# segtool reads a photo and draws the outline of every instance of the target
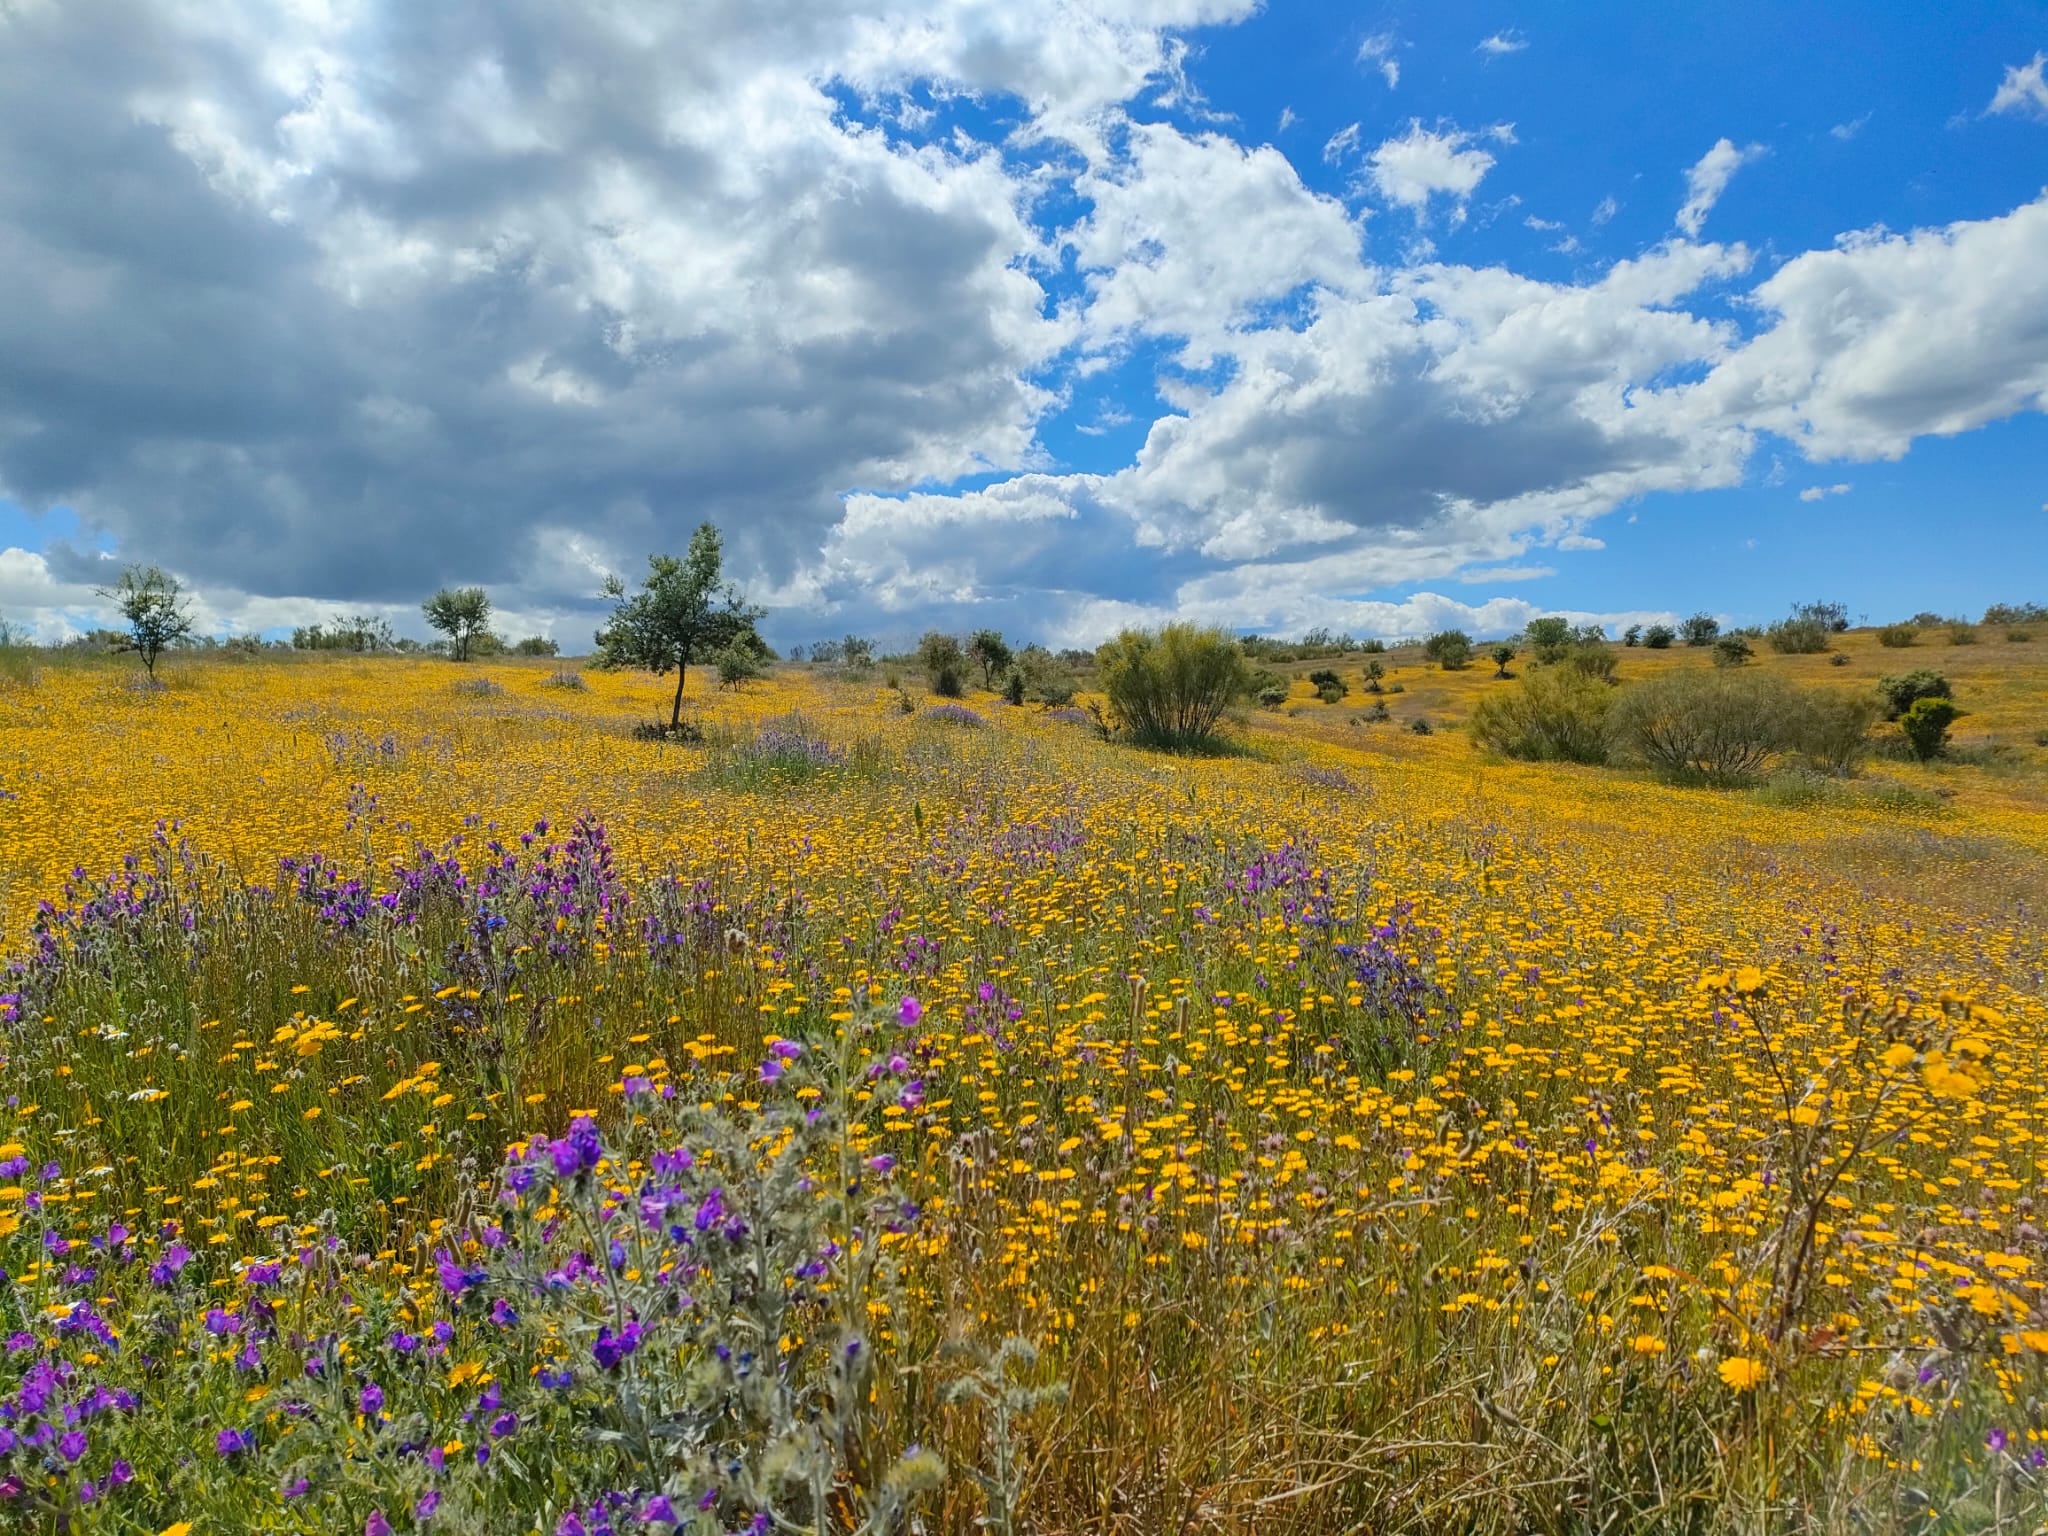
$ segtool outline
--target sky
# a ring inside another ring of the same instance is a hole
[[[1505,633],[1549,611],[1616,624],[1701,610],[1752,623],[1825,599],[1873,621],[2048,597],[2048,10],[2038,3],[1326,4],[1292,0],[614,0],[601,8],[537,0],[0,0],[0,616],[53,640],[108,618],[96,593],[129,561],[160,563],[187,583],[208,631],[255,634],[360,611],[424,635],[419,600],[442,584],[486,585],[506,631],[587,646],[607,572],[632,576],[710,519],[775,642],[985,627],[1063,647],[1176,617],[1266,633]]]

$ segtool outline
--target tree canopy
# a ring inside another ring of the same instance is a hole
[[[763,611],[747,603],[735,584],[723,576],[723,542],[717,529],[707,521],[694,532],[683,557],[651,553],[648,572],[638,592],[630,592],[621,577],[608,577],[602,590],[615,604],[611,617],[595,636],[598,664],[609,668],[634,667],[662,676],[673,670],[678,675],[669,729],[678,727],[687,669],[693,663],[708,659],[738,642],[758,652],[764,649],[754,628]]]
[[[121,649],[140,654],[150,678],[161,651],[190,637],[194,627],[179,581],[158,566],[130,565],[113,588],[98,589],[98,595],[116,603],[130,629],[118,643]]]
[[[431,627],[447,635],[451,642],[456,660],[469,660],[473,642],[487,631],[492,605],[487,593],[482,587],[442,588],[422,605],[424,615]]]

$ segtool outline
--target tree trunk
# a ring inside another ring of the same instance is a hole
[[[678,679],[672,707],[671,732],[675,731],[679,726],[680,710],[683,699],[686,669],[683,665],[678,664]]]

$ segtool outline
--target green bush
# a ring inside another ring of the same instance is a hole
[[[1782,654],[1819,654],[1828,651],[1831,628],[1818,618],[1799,615],[1772,624],[1767,632],[1767,639],[1772,649]]]
[[[1336,703],[1348,694],[1348,686],[1334,669],[1324,668],[1309,672],[1308,679],[1318,694],[1326,703]]]
[[[1671,782],[1723,787],[1754,783],[1779,756],[1801,749],[1806,726],[1805,699],[1776,673],[1742,668],[1674,671],[1636,684],[1622,693],[1609,720],[1615,754],[1642,764]]]
[[[1377,658],[1366,661],[1362,673],[1365,692],[1376,694],[1382,692],[1382,680],[1385,675],[1385,665]]]
[[[2032,633],[2024,628],[2013,628],[2006,631],[2005,640],[2009,643],[2029,643],[2032,639]]]
[[[1224,712],[1244,694],[1251,678],[1243,652],[1234,636],[1221,629],[1174,622],[1155,632],[1127,630],[1098,650],[1096,660],[1110,711],[1122,730],[1140,744],[1171,749],[1199,748],[1212,744]]]
[[[1713,643],[1712,654],[1715,667],[1740,667],[1750,660],[1754,653],[1747,639],[1738,633],[1718,637]]]
[[[1880,711],[1875,698],[1834,690],[1815,690],[1805,696],[1798,720],[1798,749],[1817,768],[1839,775],[1851,774],[1869,752],[1871,727]]]
[[[1947,743],[1949,726],[1963,714],[1951,699],[1938,697],[1923,697],[1915,700],[1899,719],[1900,728],[1915,755],[1924,762],[1940,754]]]
[[[1916,644],[1919,631],[1918,627],[1909,623],[1902,623],[1884,626],[1877,631],[1877,637],[1880,645],[1886,648],[1908,648]]]
[[[1652,649],[1662,649],[1669,648],[1677,638],[1675,630],[1670,626],[1659,623],[1651,625],[1644,631],[1643,642],[1646,647]]]
[[[1645,627],[1638,622],[1627,627],[1622,635],[1622,644],[1628,648],[1635,648],[1641,645]]]
[[[1537,661],[1547,663],[1559,660],[1574,640],[1575,631],[1569,620],[1561,616],[1542,616],[1529,621],[1523,629],[1523,638]]]
[[[1948,643],[1954,646],[1972,645],[1978,643],[1979,637],[1977,631],[1969,625],[1960,623],[1951,626],[1947,632]]]
[[[1952,686],[1943,675],[1930,669],[1920,669],[1907,673],[1882,677],[1875,688],[1883,704],[1885,720],[1897,720],[1918,700],[1924,698],[1953,698]]]
[[[1387,649],[1385,644],[1382,640],[1375,638],[1369,638],[1360,643],[1359,649],[1361,653],[1371,655],[1383,654]]]
[[[1424,643],[1423,652],[1426,659],[1436,662],[1443,670],[1460,670],[1469,664],[1474,650],[1472,638],[1460,629],[1447,629],[1431,634]]]
[[[1518,653],[1515,646],[1509,643],[1503,642],[1492,647],[1488,653],[1489,657],[1496,665],[1495,678],[1500,679],[1508,679],[1513,675],[1508,671],[1509,663],[1513,661]]]
[[[1689,647],[1705,647],[1711,645],[1720,634],[1720,623],[1712,616],[1702,611],[1694,614],[1681,623],[1679,633]]]
[[[1582,640],[1571,647],[1562,658],[1563,665],[1606,684],[1614,681],[1618,661],[1612,651],[1606,644]]]
[[[1603,763],[1608,757],[1607,723],[1616,699],[1614,691],[1587,674],[1569,666],[1531,672],[1516,689],[1491,693],[1479,701],[1470,721],[1470,736],[1479,747],[1523,760]]]
[[[957,637],[931,630],[923,636],[917,649],[918,662],[923,666],[933,693],[945,698],[957,698],[963,695],[968,658]]]

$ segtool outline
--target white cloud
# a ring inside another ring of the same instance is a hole
[[[1518,31],[1496,32],[1485,38],[1477,45],[1476,50],[1491,57],[1499,57],[1523,51],[1529,46],[1527,39]]]
[[[1462,217],[1464,205],[1496,161],[1490,152],[1472,146],[1475,135],[1452,127],[1440,131],[1425,129],[1418,120],[1411,120],[1407,134],[1384,142],[1370,154],[1367,174],[1372,185],[1389,201],[1418,210],[1425,210],[1433,197],[1446,196],[1454,203],[1454,221]]]
[[[1185,363],[1201,368],[1262,305],[1282,300],[1311,285],[1339,289],[1359,279],[1360,226],[1338,201],[1306,190],[1287,158],[1271,148],[1249,150],[1218,134],[1191,137],[1168,125],[1132,125],[1128,157],[1115,167],[1082,176],[1076,187],[1095,207],[1069,236],[1092,296],[1082,329],[1086,345],[1102,349],[1138,333],[1186,338]]]
[[[1276,128],[1276,133],[1283,134],[1299,120],[1296,114],[1290,106],[1283,106]]]
[[[1330,137],[1325,143],[1322,150],[1322,158],[1325,164],[1336,165],[1357,152],[1361,131],[1360,123],[1353,122]]]
[[[1867,112],[1849,121],[1833,125],[1828,132],[1835,140],[1846,142],[1856,137],[1869,122],[1874,113]]]
[[[1952,435],[2021,411],[2048,407],[2048,193],[2004,216],[1904,234],[1872,231],[1842,238],[1835,249],[1802,253],[1756,287],[1751,300],[1772,320],[1768,327],[1715,368],[1701,385],[1702,402],[1723,416],[1791,438],[1812,459],[1896,459],[1921,435]]]
[[[1813,486],[1802,489],[1799,493],[1799,500],[1806,503],[1818,502],[1831,495],[1839,496],[1849,493],[1853,487],[1847,483],[1837,483],[1830,486]]]
[[[1392,32],[1370,35],[1361,42],[1357,55],[1359,62],[1375,66],[1390,90],[1398,87],[1400,76],[1400,63],[1395,54],[1397,40]]]
[[[1597,205],[1590,216],[1591,222],[1597,227],[1605,225],[1619,212],[1619,205],[1615,198],[1607,196]]]
[[[1724,136],[1686,172],[1688,196],[1676,215],[1677,226],[1689,236],[1698,237],[1707,215],[1719,199],[1737,170],[1766,153],[1763,146],[1753,144],[1741,149]]]
[[[2009,66],[1986,111],[1992,114],[2011,114],[2048,119],[2048,80],[2044,80],[2044,68],[2048,68],[2048,53],[2037,53],[2026,66]]]

